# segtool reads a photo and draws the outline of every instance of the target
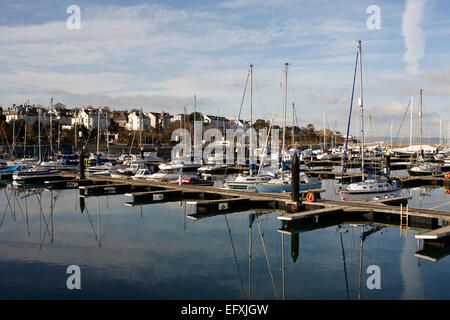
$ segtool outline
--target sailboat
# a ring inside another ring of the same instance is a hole
[[[266,182],[259,182],[254,185],[258,193],[259,192],[264,193],[291,192],[291,185],[292,177],[290,174],[283,171],[281,177],[278,177]],[[321,187],[321,181],[316,177],[311,177],[305,172],[301,170],[299,180],[299,189],[300,191],[319,188]],[[287,160],[285,146],[286,115],[287,93],[287,78],[288,62],[285,65],[285,79],[284,102],[284,123],[283,130],[282,153],[282,167],[285,168],[285,160]]]
[[[367,180],[365,179],[364,162],[364,150],[363,101],[362,78],[362,70],[361,41],[358,39],[358,45],[357,60],[359,56],[360,76],[360,96],[359,101],[361,121],[361,164],[362,182],[353,183],[347,186],[341,186],[338,191],[339,194],[344,201],[369,201],[395,197],[399,195],[401,190],[399,181],[398,180],[394,183],[389,177],[390,176],[384,174],[369,176]],[[344,171],[346,156],[346,150],[345,150],[343,166]],[[355,71],[354,80],[356,79],[357,61],[355,66]],[[353,102],[353,90],[351,103]],[[354,89],[355,80],[353,83],[353,89]],[[348,139],[348,132],[347,130],[347,141]],[[351,113],[351,107],[350,109],[350,115]]]
[[[423,161],[423,152],[424,154],[422,143],[422,97],[423,91],[424,90],[420,89],[420,160],[422,163],[417,166],[412,167],[406,171],[412,176],[422,176],[442,174],[442,168],[438,165],[430,163],[424,162]]]
[[[14,181],[19,182],[23,182],[39,180],[46,180],[53,179],[61,177],[61,172],[58,170],[53,170],[45,169],[36,166],[27,170],[15,171],[12,177]],[[41,149],[41,132],[40,128],[41,116],[41,111],[39,108],[38,113],[38,137],[39,155],[39,159],[38,166],[42,162]]]
[[[252,170],[255,165],[252,161],[253,159],[253,154],[250,158],[250,174],[241,174],[233,179],[227,179],[224,183],[224,187],[230,189],[237,189],[242,190],[255,191],[255,184],[258,182],[266,182],[270,181],[273,177],[270,173],[266,174],[260,174],[256,176],[252,174]],[[248,76],[247,81],[250,79],[250,121],[249,128],[251,131],[253,119],[252,114],[253,90],[253,65],[250,63]],[[244,94],[242,101],[244,100],[245,94],[245,89]],[[254,148],[250,148],[252,152]],[[245,87],[247,87],[247,82]],[[240,117],[238,115],[238,120]]]

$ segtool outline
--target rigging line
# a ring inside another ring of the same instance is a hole
[[[354,92],[356,77],[358,63],[358,59],[359,51],[357,51],[356,58],[355,66],[353,83],[351,99],[350,104],[349,118],[348,119],[347,133],[344,151],[344,156],[342,168],[341,179],[341,184],[343,184],[343,177],[345,168],[345,164],[347,159],[348,141],[349,134],[350,130],[351,118],[354,95]]]
[[[267,264],[268,266],[269,272],[271,279],[274,291],[275,296],[277,300],[279,299],[278,296],[275,286],[275,284],[271,269],[270,262],[269,258],[268,257],[264,240],[261,230],[260,225],[257,214],[256,217],[256,219],[259,232],[263,247],[266,259]]]
[[[94,233],[95,238],[97,243],[99,243],[98,236],[93,225],[88,209],[88,206],[86,206],[86,211],[88,218],[90,222],[91,227]]]
[[[11,148],[9,144],[9,142],[3,126],[3,125],[2,123],[1,127],[3,131],[7,144],[8,148],[10,152],[10,155],[13,156]]]
[[[14,197],[15,202],[16,201],[19,208],[21,212],[22,217],[25,219],[25,217],[23,211],[23,210],[18,199],[16,198],[18,197]]]
[[[273,136],[272,129],[272,128],[274,124],[274,118],[275,112],[278,102],[278,100],[281,94],[282,85],[282,81],[281,79],[280,84],[278,94],[275,101],[274,108],[272,114],[271,120],[268,133],[266,139],[265,146],[264,144],[261,160],[261,164],[258,169],[257,178],[260,174],[260,171],[262,167],[262,162],[263,164],[264,160],[266,153],[268,143],[270,135],[272,134]],[[273,151],[274,150],[271,150],[271,156]]]
[[[343,257],[344,270],[345,276],[346,285],[347,299],[348,300],[350,299],[349,294],[348,278],[347,273],[346,263],[344,247],[343,245],[342,232],[339,231],[340,237],[341,246]]]
[[[36,197],[37,197],[40,209],[40,217],[42,214],[42,217],[46,226],[46,228],[44,231],[43,237],[40,243],[40,244],[39,248],[41,249],[43,244],[45,240],[46,234],[48,233],[50,239],[51,237],[49,229],[49,225],[46,220],[45,217],[45,215],[42,208],[42,204],[37,194],[36,193]],[[41,197],[41,194],[40,195]]]
[[[250,74],[250,68],[247,75],[247,76],[245,85],[243,95],[241,101],[240,109],[239,112],[237,120],[239,121],[240,119],[242,109],[245,97],[247,87]]]
[[[13,193],[13,192],[12,190],[9,196],[7,196],[7,204],[5,208],[5,212],[7,210],[8,206],[9,206],[12,217],[14,215],[12,206],[11,205],[10,200]],[[6,192],[6,188],[5,191],[5,195],[7,194]]]
[[[398,130],[397,135],[394,141],[393,145],[395,145],[396,142],[399,135],[400,131],[402,127],[407,113],[411,102],[411,98],[408,103],[407,107],[403,116],[403,118],[400,126]]]
[[[241,286],[242,291],[244,299],[246,296],[244,286],[240,270],[235,248],[234,243],[232,238],[231,229],[230,229],[226,213],[224,216],[226,223],[230,239],[232,245],[233,253],[237,269]]]
[[[6,207],[5,207],[2,219],[0,223],[0,230],[3,224],[4,220],[5,219],[8,206],[8,203]],[[6,191],[5,189],[5,194],[8,202],[9,204],[8,193],[7,195]]]

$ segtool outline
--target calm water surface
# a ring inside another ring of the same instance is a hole
[[[445,256],[436,262],[417,258],[414,253],[421,249],[413,236],[420,231],[408,230],[408,237],[396,227],[377,227],[355,223],[345,223],[299,231],[280,232],[284,227],[277,218],[279,212],[246,211],[210,216],[201,218],[195,215],[195,206],[186,202],[177,202],[130,206],[131,197],[123,195],[92,197],[80,202],[78,190],[49,191],[41,188],[23,189],[2,185],[0,192],[1,215],[0,236],[0,299],[7,299],[202,299],[338,299],[388,299],[450,299],[450,258]],[[411,206],[450,210],[450,197],[440,188],[404,189],[403,194],[412,196]],[[66,283],[68,276],[66,270],[69,265],[78,265],[81,269],[81,290],[67,290]],[[369,290],[366,285],[368,265],[379,265],[381,272],[381,290]],[[324,180],[325,198],[335,199],[335,181]],[[362,256],[361,285],[359,290],[360,260]],[[361,247],[361,231],[367,235]]]

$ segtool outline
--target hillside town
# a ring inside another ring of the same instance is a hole
[[[41,105],[33,105],[28,102],[20,105],[14,104],[10,107],[0,106],[0,120],[2,128],[0,140],[3,146],[7,145],[27,142],[31,143],[35,142],[38,135],[38,122],[45,127],[46,132],[41,132],[44,141],[50,134],[50,129],[59,145],[66,143],[74,144],[76,131],[79,139],[87,138],[87,142],[94,142],[98,131],[104,138],[107,134],[109,143],[123,144],[138,143],[134,136],[139,131],[144,144],[154,144],[171,143],[171,133],[178,128],[192,129],[194,120],[202,121],[204,129],[213,128],[219,129],[224,134],[226,129],[249,128],[249,122],[244,119],[230,119],[219,115],[203,114],[199,112],[172,114],[164,111],[154,112],[145,112],[140,108],[113,110],[109,106],[98,107],[88,106],[69,108],[61,103],[50,104],[48,108]],[[313,125],[309,124],[305,128],[294,127],[294,138],[292,134],[292,127],[286,127],[287,143],[290,144],[291,138],[300,139],[305,143],[322,143],[324,136],[332,144],[331,137],[338,143],[342,142],[343,138],[339,132],[334,132],[328,129],[316,131]],[[263,119],[258,119],[251,125],[255,129],[270,128],[270,122]]]

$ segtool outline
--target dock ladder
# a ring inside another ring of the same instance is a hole
[[[406,229],[406,237],[408,237],[408,233],[409,219],[408,221],[409,216],[408,211],[409,207],[407,203],[406,207],[406,211],[404,213],[403,210],[403,204],[401,204],[400,207],[400,236],[402,236],[402,233],[403,229]]]

